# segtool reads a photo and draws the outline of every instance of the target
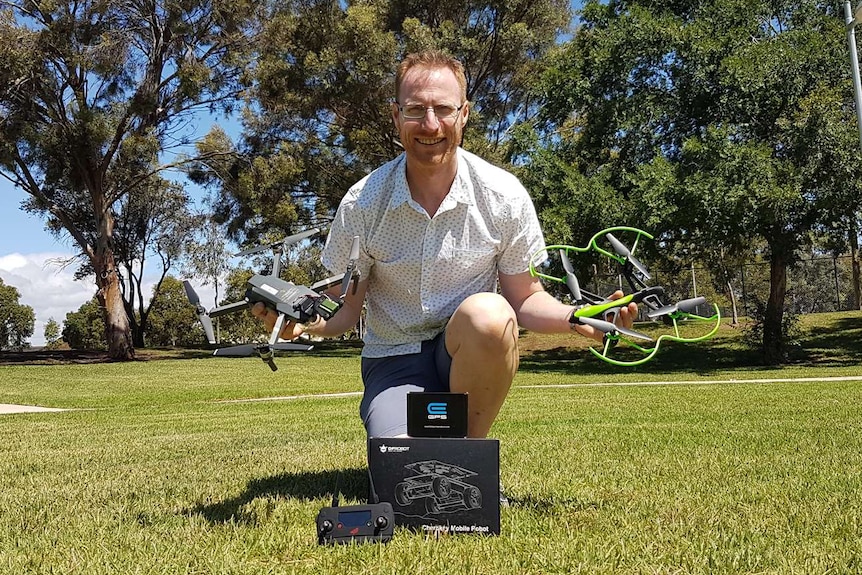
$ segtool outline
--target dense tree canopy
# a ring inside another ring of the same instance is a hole
[[[62,338],[72,349],[95,350],[106,350],[104,323],[102,313],[100,309],[98,299],[94,297],[81,305],[79,309],[67,314],[63,323]]]
[[[170,346],[197,347],[206,341],[201,327],[196,316],[195,308],[189,305],[182,282],[171,276],[166,276],[163,280],[162,285],[153,290],[149,312],[150,317],[147,327],[147,339],[149,345],[160,346]]]
[[[860,161],[856,128],[850,121],[852,103],[843,20],[834,2],[774,2],[743,0],[661,2],[636,0],[585,3],[582,26],[573,39],[559,50],[544,78],[541,132],[545,139],[532,160],[539,173],[531,175],[552,184],[538,193],[546,223],[563,236],[576,236],[585,219],[568,212],[564,226],[555,217],[555,204],[602,206],[603,217],[623,217],[658,234],[662,248],[715,263],[749,253],[754,239],[764,240],[770,266],[770,293],[765,312],[763,342],[768,362],[780,361],[782,354],[781,328],[787,282],[786,271],[815,234],[831,234],[846,245],[849,227],[857,219],[862,190],[857,168]]]
[[[263,233],[274,228],[279,233],[317,225],[325,228],[332,211],[351,184],[400,152],[389,109],[394,96],[394,67],[407,52],[433,47],[445,50],[464,61],[468,80],[468,98],[474,105],[464,145],[494,160],[504,160],[503,136],[513,123],[533,111],[526,93],[541,57],[568,28],[571,15],[568,0],[531,0],[408,2],[389,0],[369,0],[347,3],[334,0],[288,1],[277,2],[260,42],[260,55],[255,72],[256,82],[245,114],[243,140],[236,146],[218,130],[199,145],[202,152],[233,151],[235,159],[220,157],[200,165],[194,175],[198,182],[212,184],[217,191],[216,217],[229,223],[231,235],[255,243]]]

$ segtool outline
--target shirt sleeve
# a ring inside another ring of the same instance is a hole
[[[351,190],[342,200],[337,210],[328,234],[321,258],[322,263],[333,276],[345,272],[355,235],[360,238],[360,255],[357,267],[362,278],[367,278],[370,272],[371,262],[367,255],[365,240],[366,236],[361,212],[357,204],[355,190]]]
[[[511,275],[522,273],[529,270],[531,258],[536,266],[547,259],[546,246],[533,202],[526,190],[519,183],[517,195],[509,205],[511,210],[509,221],[511,226],[510,235],[511,239],[501,255],[498,266],[500,273]]]

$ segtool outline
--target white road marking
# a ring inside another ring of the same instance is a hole
[[[701,385],[737,383],[752,383],[756,384],[771,383],[793,383],[816,382],[862,381],[862,376],[835,376],[831,377],[784,378],[745,379],[703,380],[663,381],[621,382],[601,382],[595,383],[531,385],[515,386],[519,388],[564,388],[587,387],[624,386],[674,385]]]

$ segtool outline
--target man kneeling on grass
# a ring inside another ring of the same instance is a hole
[[[359,412],[370,438],[406,435],[406,395],[414,391],[447,391],[469,393],[468,436],[486,437],[511,385],[519,364],[518,326],[540,333],[576,332],[600,341],[603,334],[588,326],[571,322],[574,308],[555,300],[529,272],[530,255],[543,250],[545,243],[531,198],[517,178],[459,147],[470,111],[463,65],[442,53],[433,51],[409,55],[396,69],[395,98],[390,110],[405,152],[356,183],[340,201],[321,260],[334,273],[346,268],[354,236],[360,237],[359,280],[355,293],[349,293],[342,308],[332,318],[305,325],[287,321],[280,335],[289,341],[303,334],[335,338],[357,324],[364,301],[368,308],[361,369],[365,390]],[[272,330],[277,315],[259,302],[252,310]],[[621,309],[617,321],[629,328],[637,311],[635,303]]]

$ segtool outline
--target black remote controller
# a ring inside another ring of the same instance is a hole
[[[319,511],[316,522],[319,544],[336,544],[380,542],[384,543],[390,541],[393,535],[394,527],[394,514],[390,502],[362,505],[324,507]]]

